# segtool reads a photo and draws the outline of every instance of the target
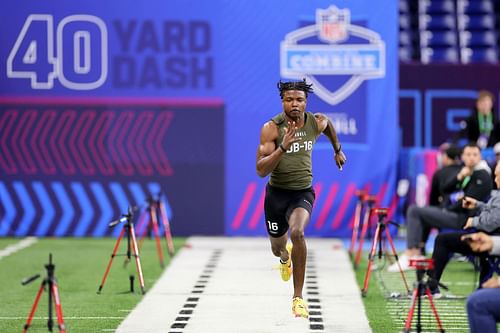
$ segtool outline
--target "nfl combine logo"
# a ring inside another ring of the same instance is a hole
[[[315,24],[302,27],[287,34],[285,38],[281,43],[280,54],[280,69],[282,77],[296,79],[306,78],[314,85],[316,95],[330,105],[337,105],[347,98],[367,79],[381,78],[385,76],[385,44],[378,33],[362,26],[351,24],[350,19],[351,15],[349,9],[340,9],[331,5],[328,9],[316,9],[316,20]],[[327,76],[341,78],[343,82],[337,86],[325,84],[323,79]],[[318,42],[311,44],[311,41],[315,38]]]
[[[348,38],[347,30],[347,26],[350,22],[350,14],[348,10],[340,10],[334,6],[332,6],[327,9],[318,9],[316,13],[316,23],[318,27],[319,33],[319,38],[323,41],[329,43],[334,43],[343,41]]]

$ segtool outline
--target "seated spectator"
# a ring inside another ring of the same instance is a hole
[[[494,170],[496,165],[500,160],[500,142],[497,142],[493,147],[493,151],[495,155],[495,157],[493,161],[491,161],[490,166],[491,169]],[[495,177],[494,173],[493,172],[492,175],[494,181]],[[494,188],[497,189],[496,185],[494,182]]]
[[[493,110],[494,96],[488,91],[483,91],[485,90],[479,92],[474,113],[462,124],[463,128],[459,133],[459,137],[466,138],[468,141],[477,143],[480,148],[492,147],[494,144],[500,141],[500,125]]]
[[[480,165],[481,157],[481,150],[476,144],[470,143],[464,147],[461,158],[464,165],[458,174],[453,176],[446,180],[442,186],[443,190],[456,190],[455,194],[451,196],[452,200],[450,204],[443,208],[433,206],[419,207],[414,205],[409,207],[406,218],[407,230],[407,249],[403,255],[399,257],[399,262],[403,270],[409,270],[409,259],[413,257],[418,257],[422,255],[422,250],[425,246],[425,230],[431,228],[462,229],[465,225],[468,217],[472,215],[470,210],[463,208],[461,198],[465,196],[472,198],[478,201],[485,201],[490,194],[492,187],[491,175],[485,170],[476,168]],[[391,272],[397,272],[399,268],[396,262],[387,269]]]
[[[461,240],[466,231],[456,232],[439,234],[436,238],[432,257],[434,261],[434,269],[429,274],[432,278],[431,289],[434,294],[438,294],[439,292],[437,285],[440,280],[447,263],[452,253],[460,253],[464,255],[471,255],[473,252],[466,242]],[[474,217],[469,217],[463,229],[474,228],[489,233],[496,233],[500,227],[500,191],[494,191],[490,199],[486,204],[469,197],[465,197],[462,201],[463,207],[470,210],[476,210],[479,214]],[[479,254],[481,271],[479,280],[483,281],[489,270],[486,260],[486,254]],[[495,169],[495,183],[500,187],[500,162]]]
[[[461,169],[460,160],[460,154],[461,152],[459,148],[453,145],[447,144],[440,145],[440,154],[437,156],[440,162],[441,168],[434,173],[431,182],[431,189],[429,197],[429,205],[444,208],[450,205],[450,195],[455,191],[454,187],[450,190],[443,187],[447,180],[457,175]],[[424,244],[426,243],[432,229],[431,227],[424,227],[422,236]],[[425,248],[421,250],[425,251]]]
[[[443,186],[447,180],[457,175],[461,169],[460,160],[460,150],[457,146],[449,145],[440,152],[441,168],[436,171],[433,175],[431,183],[431,189],[429,199],[429,205],[441,207],[446,207],[450,202],[449,195],[454,192],[454,189],[451,191],[444,189]]]
[[[470,331],[472,333],[492,333],[497,332],[497,323],[500,322],[500,277],[493,277],[482,284],[482,288],[474,292],[468,297],[466,305]],[[480,232],[462,237],[467,238],[469,245],[472,251],[482,253],[488,253],[492,255],[500,256],[500,236],[490,236],[484,233]]]

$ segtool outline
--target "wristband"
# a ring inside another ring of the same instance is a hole
[[[287,153],[285,152],[287,151],[282,144],[280,144],[279,147],[279,149],[281,149],[283,153]]]
[[[339,147],[337,151],[334,147],[334,151],[336,155],[337,154],[341,151],[342,148],[340,144],[339,143]]]

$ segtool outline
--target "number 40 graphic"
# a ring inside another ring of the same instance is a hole
[[[64,87],[75,90],[89,90],[98,88],[106,81],[108,68],[108,59],[107,29],[105,24],[99,17],[88,15],[73,15],[63,18],[57,26],[56,36],[54,36],[54,25],[52,15],[38,14],[31,14],[26,20],[7,59],[7,77],[12,78],[30,78],[32,89],[53,89],[54,79],[58,79]]]

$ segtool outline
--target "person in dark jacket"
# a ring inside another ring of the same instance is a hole
[[[468,141],[477,143],[480,148],[492,147],[496,143],[500,141],[500,124],[493,109],[494,97],[489,91],[484,90],[479,92],[479,95],[476,102],[475,112],[468,118],[467,118],[463,124],[463,128],[460,134],[461,137],[465,137]]]
[[[449,196],[454,190],[450,191],[446,191],[443,187],[447,179],[451,178],[459,173],[461,169],[460,160],[460,154],[461,152],[459,148],[453,145],[449,145],[440,153],[441,167],[433,175],[431,183],[431,189],[429,197],[429,206],[446,207],[449,203]]]
[[[481,149],[474,143],[469,143],[464,148],[461,157],[464,165],[458,174],[451,177],[445,181],[442,188],[447,191],[455,190],[454,194],[450,196],[451,200],[450,204],[443,208],[432,206],[419,207],[417,206],[411,206],[408,210],[406,218],[407,230],[407,249],[403,255],[399,257],[399,262],[403,270],[409,270],[409,259],[413,257],[420,257],[425,246],[425,229],[432,228],[462,229],[465,225],[468,217],[474,215],[474,212],[462,207],[462,197],[468,197],[473,198],[478,201],[486,201],[492,189],[492,183],[490,173],[483,169],[477,169],[481,164]],[[387,269],[391,272],[397,272],[399,268],[396,262]]]

